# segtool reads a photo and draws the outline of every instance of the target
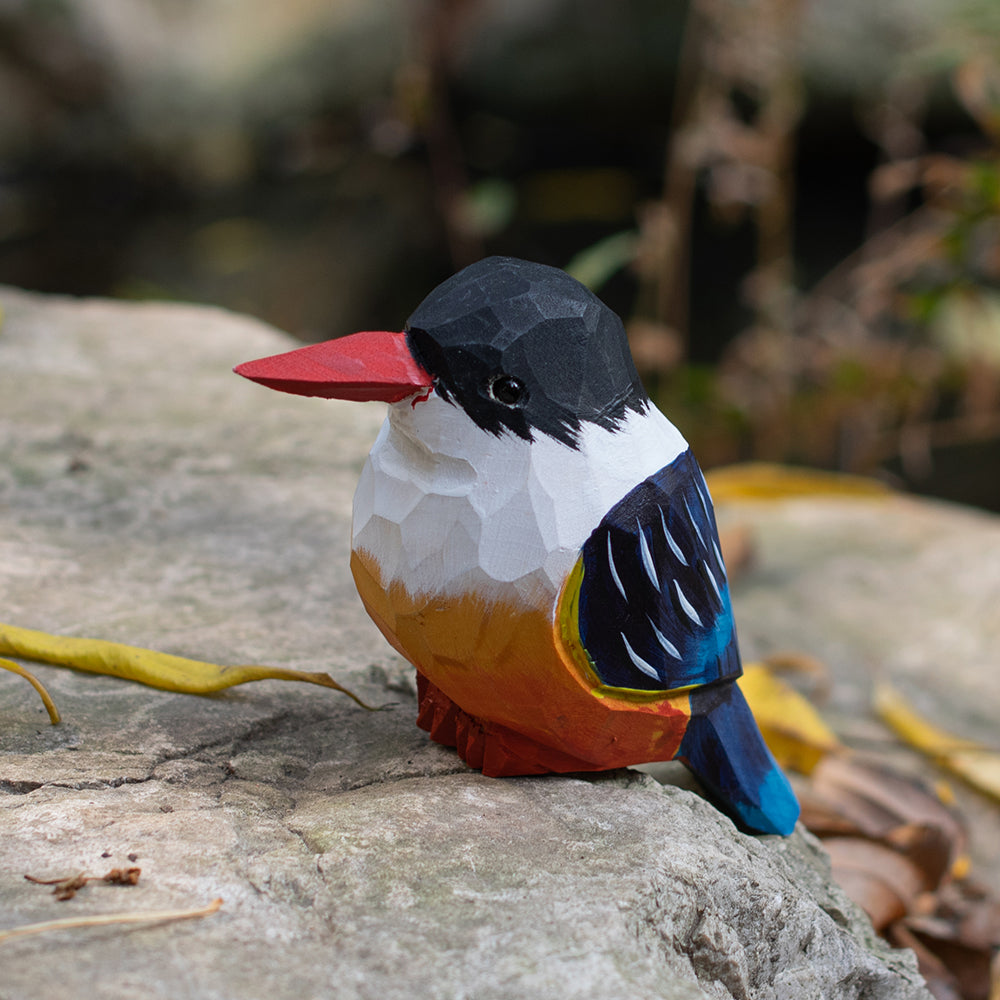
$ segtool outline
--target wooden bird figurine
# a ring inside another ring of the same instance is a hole
[[[365,332],[237,366],[237,373],[269,387],[296,394],[389,402],[388,416],[365,464],[354,500],[352,570],[363,604],[386,638],[418,670],[419,725],[487,776],[592,771],[679,758],[694,772],[713,800],[745,830],[788,834],[800,811],[790,786],[767,749],[735,680],[742,672],[727,580],[711,500],[704,478],[683,437],[649,400],[635,371],[622,323],[595,295],[557,268],[496,256],[473,264],[440,285],[417,308],[401,333]]]

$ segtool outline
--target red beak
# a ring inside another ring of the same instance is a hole
[[[433,379],[415,361],[407,346],[405,333],[371,331],[362,332],[238,365],[234,370],[237,374],[276,390],[302,395],[362,401],[377,400],[392,403],[432,387]]]

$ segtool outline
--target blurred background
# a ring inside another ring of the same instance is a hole
[[[989,0],[358,0],[0,0],[0,282],[48,292],[200,301],[254,314],[308,341],[368,328],[399,328],[420,299],[448,273],[488,253],[510,254],[569,268],[626,319],[634,353],[651,394],[688,436],[706,466],[753,457],[877,475],[914,490],[1000,511],[1000,4]]]

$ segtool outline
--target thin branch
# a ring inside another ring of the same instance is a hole
[[[217,898],[206,906],[198,909],[152,911],[145,913],[123,913],[84,917],[72,917],[31,924],[0,931],[0,943],[24,936],[72,928],[167,921],[172,921],[210,916],[218,911],[223,903],[222,898]]]

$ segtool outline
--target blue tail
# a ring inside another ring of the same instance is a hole
[[[736,683],[724,683],[694,690],[691,694],[691,718],[677,755],[693,772],[719,807],[742,828],[750,832],[787,835],[792,832],[799,815],[799,805],[789,783],[766,746],[747,703]]]

